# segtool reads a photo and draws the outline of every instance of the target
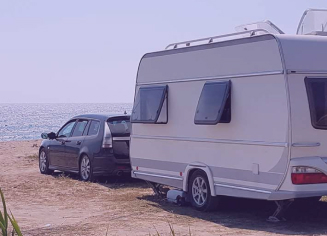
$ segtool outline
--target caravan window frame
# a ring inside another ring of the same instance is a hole
[[[325,125],[319,125],[318,123],[319,121],[317,115],[317,105],[315,102],[312,87],[312,83],[319,80],[324,80],[327,86],[327,77],[305,77],[304,81],[305,83],[306,90],[308,99],[310,113],[310,117],[312,126],[316,129],[327,130],[327,124]],[[327,116],[327,104],[325,106],[325,113],[320,119],[325,116]],[[326,97],[327,95],[325,95],[325,99],[326,103],[327,103],[327,99]],[[327,87],[326,85],[326,89],[327,91]]]
[[[203,87],[199,98],[198,103],[194,117],[194,124],[199,125],[216,125],[219,123],[230,123],[231,121],[231,82],[229,79],[228,81],[224,81],[206,82]],[[202,110],[207,110],[212,108],[204,107],[200,108],[202,107],[200,106],[207,105],[207,103],[204,103],[200,100],[204,99],[205,94],[208,90],[209,86],[214,86],[216,85],[226,85],[225,89],[221,102],[220,106],[217,113],[215,117],[215,119],[206,120],[197,118],[197,114]]]
[[[141,86],[138,90],[137,94],[136,94],[132,111],[131,118],[131,123],[135,123],[154,124],[167,124],[168,122],[168,85],[157,85],[155,86]],[[140,94],[142,91],[158,89],[162,89],[162,93],[157,109],[156,116],[151,120],[138,119],[134,119],[134,114],[136,109],[141,103],[140,99]],[[162,115],[164,116],[166,117],[162,117]],[[157,120],[161,119],[160,120],[160,121]],[[162,110],[165,109],[164,111]]]

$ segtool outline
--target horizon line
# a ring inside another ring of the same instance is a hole
[[[134,102],[0,102],[0,104],[131,104]]]

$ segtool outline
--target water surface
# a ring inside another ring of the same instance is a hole
[[[132,105],[131,103],[110,104],[111,103],[81,104],[74,104],[70,103],[64,104],[0,104],[0,141],[21,140],[40,139],[40,134],[43,132],[55,132],[67,121],[72,117],[77,115],[91,113],[120,114],[124,114],[124,110],[129,114],[131,113]]]

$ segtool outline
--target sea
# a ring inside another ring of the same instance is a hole
[[[10,104],[0,103],[0,142],[18,140],[32,140],[41,138],[41,133],[57,132],[61,126],[65,124],[69,119],[77,115],[94,113],[99,114],[124,114],[124,112],[130,115],[132,108],[132,103],[89,103],[85,104],[81,103],[76,104],[72,103],[49,104],[43,103],[35,104],[37,103],[30,104],[26,103],[16,104]]]

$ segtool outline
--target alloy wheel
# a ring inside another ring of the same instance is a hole
[[[192,196],[194,201],[199,207],[203,206],[206,202],[208,197],[208,187],[203,177],[198,176],[198,177],[195,178],[192,185]]]
[[[81,162],[81,176],[83,180],[88,180],[90,176],[90,171],[91,167],[89,158],[86,156],[84,156]]]
[[[44,151],[43,150],[40,154],[39,161],[39,167],[41,171],[41,172],[45,172],[47,169],[47,159],[46,155]]]

